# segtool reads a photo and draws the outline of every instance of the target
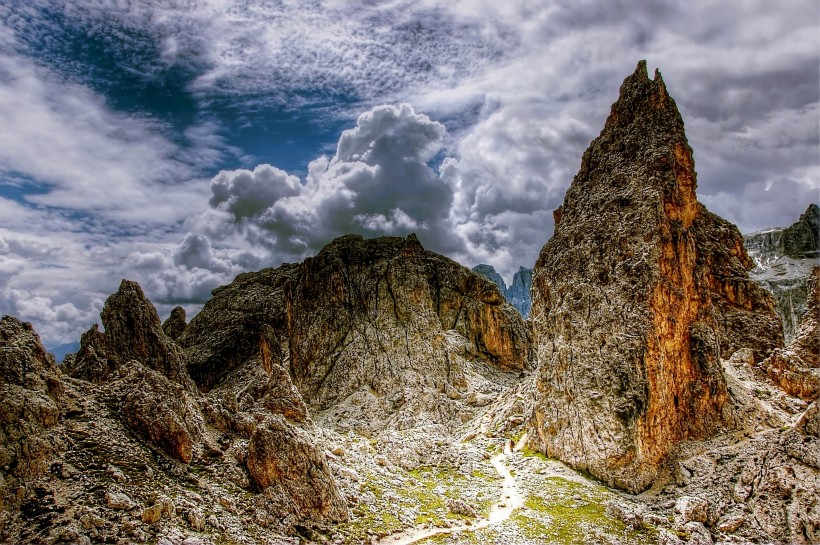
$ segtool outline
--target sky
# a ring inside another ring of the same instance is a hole
[[[175,305],[183,305],[191,317],[216,288],[242,272],[303,260],[338,236],[353,232],[369,237],[416,233],[424,246],[468,265],[491,263],[508,281],[520,265],[531,267],[553,230],[552,210],[560,205],[589,142],[599,133],[620,86],[641,58],[660,70],[681,111],[695,155],[699,200],[746,232],[793,223],[811,202],[820,201],[820,4],[814,0],[766,1],[486,0],[323,0],[70,0],[8,0],[0,4],[0,312],[32,322],[47,346],[75,341],[98,317],[104,301],[125,277],[139,282],[164,319]]]

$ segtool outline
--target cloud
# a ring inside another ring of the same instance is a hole
[[[0,46],[0,125],[14,129],[0,132],[0,183],[4,186],[18,185],[21,201],[35,206],[74,210],[121,228],[167,225],[188,216],[192,198],[205,195],[208,183],[203,183],[202,172],[238,151],[226,142],[219,125],[206,119],[193,120],[178,136],[171,135],[167,124],[148,116],[115,110],[106,96],[93,89],[99,81],[76,82],[57,66],[49,67],[45,59],[28,56],[24,40],[37,39],[24,25],[34,21],[29,10],[17,12],[4,7],[0,12],[0,30],[7,39]],[[44,44],[52,43],[54,37],[40,36]]]
[[[460,242],[454,234],[448,217],[454,192],[427,164],[440,149],[446,132],[444,126],[406,104],[378,106],[359,116],[356,127],[342,132],[334,157],[321,156],[310,163],[307,178],[303,181],[271,165],[259,165],[253,170],[221,171],[211,182],[211,205],[217,212],[203,215],[198,222],[202,231],[215,239],[241,232],[249,243],[265,246],[275,261],[298,259],[316,252],[333,238],[348,233],[358,233],[369,236],[415,232],[433,248],[450,252],[459,249]]]
[[[252,171],[245,170],[221,171],[211,182],[211,197],[208,203],[213,207],[218,207],[222,210],[232,213],[237,221],[245,218],[257,216],[280,199],[300,194],[301,188],[298,178],[270,165],[259,165]]]

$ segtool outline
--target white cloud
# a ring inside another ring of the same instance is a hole
[[[198,225],[201,233],[216,241],[241,233],[247,242],[267,248],[275,262],[302,258],[315,252],[335,237],[352,232],[370,236],[386,234],[407,234],[413,230],[432,247],[442,251],[459,250],[460,241],[454,235],[448,216],[453,199],[452,190],[427,164],[441,147],[445,132],[444,126],[413,110],[411,106],[405,104],[398,106],[379,106],[359,116],[356,127],[342,133],[334,157],[323,156],[310,163],[308,174],[304,182],[271,165],[259,165],[253,170],[221,171],[212,181],[210,203],[216,210],[201,217],[194,225]]]
[[[44,205],[94,211],[104,215],[115,215],[127,208],[145,209],[152,203],[151,192],[144,191],[146,185],[178,176],[189,169],[171,159],[176,147],[157,133],[149,124],[108,112],[101,100],[83,87],[62,82],[18,56],[0,53],[0,71],[5,75],[0,80],[0,126],[15,129],[0,131],[0,172],[21,174],[48,185],[51,192],[29,196],[29,201]],[[166,221],[173,218],[159,217],[153,212],[142,219]]]
[[[210,205],[232,213],[237,221],[243,218],[257,216],[281,198],[299,195],[301,188],[298,178],[270,165],[259,165],[252,171],[245,170],[227,171],[221,171],[211,182],[211,192]]]

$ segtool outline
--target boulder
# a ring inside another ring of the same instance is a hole
[[[339,521],[346,520],[349,516],[345,502],[337,488],[329,467],[322,452],[314,446],[306,432],[290,424],[280,415],[272,415],[258,426],[249,443],[246,464],[254,484],[262,491],[271,487],[280,492],[279,496],[288,498],[290,510],[298,519]]]
[[[130,361],[120,369],[121,379],[111,384],[113,389],[118,392],[122,400],[120,407],[125,421],[136,434],[171,457],[185,463],[191,462],[196,444],[202,433],[202,417],[196,402],[184,388],[153,369],[148,368],[136,361]]]

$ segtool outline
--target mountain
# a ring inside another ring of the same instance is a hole
[[[474,267],[473,271],[495,283],[499,290],[511,305],[519,311],[524,318],[528,318],[531,307],[531,299],[532,269],[528,269],[522,266],[515,274],[511,286],[507,287],[502,276],[495,270],[493,266],[485,264],[481,264]]]
[[[80,347],[80,342],[72,342],[51,347],[47,348],[47,351],[54,355],[55,359],[58,363],[62,363],[66,355],[75,353]]]
[[[787,341],[791,340],[795,333],[806,308],[806,302],[808,294],[808,281],[812,268],[820,262],[820,207],[813,202],[794,224],[786,228],[775,228],[744,235],[744,245],[756,265],[750,276],[772,292],[777,303],[777,311],[783,322],[784,334]]]
[[[787,347],[772,295],[748,276],[753,266],[737,229],[697,202],[694,165],[680,116],[658,72],[650,80],[643,61],[625,82],[600,135],[591,144],[556,216],[556,228],[532,271],[520,269],[510,289],[424,248],[416,237],[340,237],[303,262],[241,274],[220,288],[190,322],[179,307],[163,322],[137,282],[125,280],[106,301],[99,318],[60,367],[30,325],[8,315],[0,319],[0,543],[148,543],[160,545],[349,545],[429,542],[493,544],[596,543],[607,545],[800,544],[820,543],[820,266],[809,276],[806,309]],[[532,317],[527,321],[506,299],[533,293]]]
[[[332,241],[318,255],[299,264],[240,275],[232,284],[218,288],[203,310],[186,325],[183,312],[174,311],[164,325],[139,285],[126,279],[106,301],[101,314],[104,332],[96,324],[82,336],[80,347],[59,370],[29,325],[7,316],[0,324],[0,399],[0,459],[9,469],[0,481],[0,502],[11,517],[0,519],[0,540],[30,543],[87,540],[153,542],[172,539],[176,530],[217,533],[219,542],[253,542],[254,536],[267,535],[269,543],[285,543],[302,528],[345,523],[359,501],[361,477],[330,452],[352,432],[357,437],[381,436],[386,445],[377,459],[363,451],[356,467],[375,472],[390,454],[410,470],[429,462],[430,452],[444,452],[441,462],[457,459],[450,435],[487,411],[487,407],[532,368],[529,328],[491,282],[446,258],[425,250],[414,235],[367,240],[351,235]],[[362,528],[353,526],[345,540],[360,544]],[[392,435],[400,430],[413,435],[412,441]],[[471,447],[472,459],[482,459],[477,449]]]
[[[498,288],[500,293],[506,297],[507,287],[503,278],[495,269],[492,265],[480,264],[472,268],[472,271],[486,278],[495,284]]]
[[[514,275],[512,284],[507,290],[505,294],[508,301],[526,318],[528,318],[531,310],[531,295],[532,277],[533,271],[524,267],[519,267],[519,269]]]
[[[697,201],[694,162],[677,108],[658,71],[650,80],[643,61],[625,81],[603,129],[584,154],[580,168],[555,215],[555,233],[541,251],[533,272],[533,325],[539,370],[531,446],[628,492],[637,493],[649,488],[679,441],[706,438],[725,429],[728,395],[720,360],[742,347],[751,347],[757,359],[784,345],[771,295],[747,277],[753,263],[746,255],[738,228],[710,213]]]
[[[0,525],[0,540],[23,543],[62,542],[155,542],[166,526],[228,531],[242,537],[269,528],[272,536],[297,524],[342,521],[350,517],[325,458],[312,439],[313,426],[304,403],[284,368],[260,365],[242,386],[255,394],[254,399],[231,399],[202,393],[186,371],[186,352],[163,332],[157,312],[136,283],[124,280],[117,292],[108,298],[101,314],[105,333],[96,326],[83,335],[79,352],[59,370],[30,325],[8,316],[0,321],[0,365],[3,378],[0,423],[0,453],[7,468],[0,483],[0,501],[6,516]]]
[[[267,360],[288,370],[302,396],[316,412],[321,422],[370,434],[386,428],[405,429],[433,422],[453,427],[474,416],[486,398],[495,394],[489,373],[522,371],[530,367],[530,334],[521,316],[504,299],[495,285],[451,260],[425,250],[413,234],[407,238],[387,237],[369,240],[351,234],[331,242],[317,256],[302,263],[240,275],[231,285],[215,290],[214,296],[188,325],[179,340],[189,355],[188,370],[200,386],[210,389],[221,389],[227,380],[247,366],[248,359],[262,344]]]

